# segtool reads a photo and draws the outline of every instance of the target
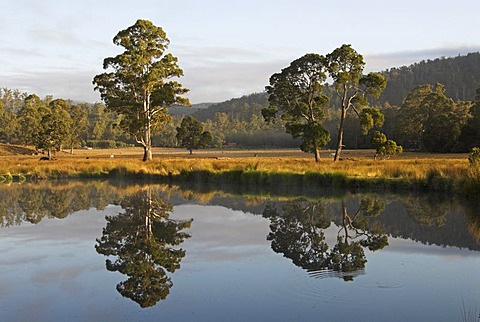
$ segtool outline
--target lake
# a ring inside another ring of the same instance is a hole
[[[373,321],[478,321],[480,310],[480,202],[430,194],[398,194],[375,192],[318,190],[300,191],[291,186],[277,191],[245,191],[240,187],[188,187],[104,181],[0,185],[0,321]]]

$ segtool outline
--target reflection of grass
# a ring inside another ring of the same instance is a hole
[[[301,157],[297,156],[241,157],[165,157],[157,158],[150,162],[142,162],[138,156],[124,156],[120,158],[92,157],[87,159],[83,156],[66,156],[60,155],[57,161],[39,161],[37,156],[0,157],[0,180],[9,180],[11,176],[41,179],[54,178],[84,178],[121,177],[181,180],[191,180],[203,182],[232,182],[252,185],[311,185],[341,187],[351,186],[355,187],[386,188],[404,189],[409,188],[451,192],[480,192],[480,170],[470,168],[467,158],[459,157],[430,156],[421,158],[412,157],[393,160],[382,160],[374,161],[369,158],[361,157],[334,163],[328,158],[316,164],[310,156]]]

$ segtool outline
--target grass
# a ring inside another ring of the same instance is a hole
[[[316,164],[311,156],[295,150],[235,151],[199,151],[191,157],[185,150],[157,150],[153,160],[149,162],[141,162],[142,149],[116,149],[114,150],[79,150],[73,155],[60,152],[56,161],[39,161],[39,156],[25,155],[0,155],[0,181],[6,182],[28,180],[68,178],[121,178],[125,177],[142,179],[196,182],[203,183],[239,183],[250,186],[269,185],[304,185],[346,187],[355,187],[428,190],[472,194],[480,192],[480,170],[469,166],[468,155],[458,155],[407,153],[396,159],[374,161],[371,157],[373,150],[344,151],[344,161],[332,162],[328,152],[324,151],[320,162]]]

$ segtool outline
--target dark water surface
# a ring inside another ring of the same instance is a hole
[[[445,196],[412,194],[408,195],[333,192],[329,191],[302,193],[291,190],[291,195],[260,194],[190,189],[157,185],[132,185],[104,182],[71,182],[64,184],[0,185],[0,321],[478,321],[480,310],[480,210],[478,201],[453,199]]]

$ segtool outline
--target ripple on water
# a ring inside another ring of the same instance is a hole
[[[357,305],[370,305],[372,298],[364,296],[366,288],[372,292],[382,292],[382,297],[389,296],[395,297],[403,288],[403,285],[396,283],[388,283],[380,282],[366,284],[361,279],[365,274],[365,270],[360,270],[353,272],[341,272],[325,269],[327,270],[309,271],[308,273],[309,279],[303,281],[296,284],[295,288],[290,290],[298,300],[313,300],[328,303],[346,304],[351,305],[354,303]]]

